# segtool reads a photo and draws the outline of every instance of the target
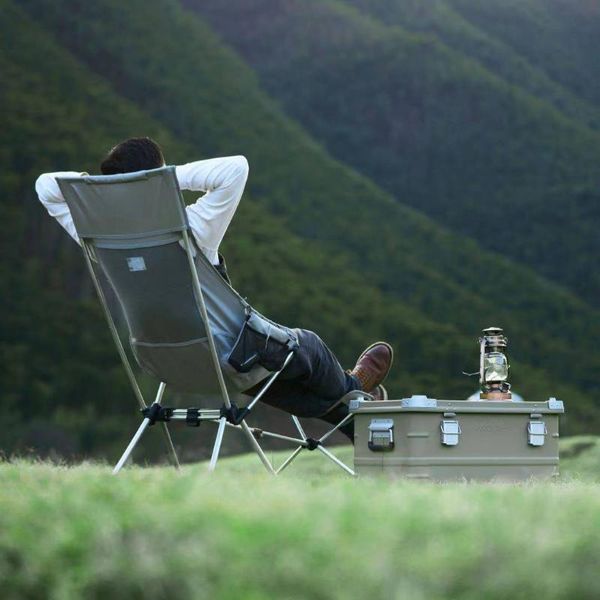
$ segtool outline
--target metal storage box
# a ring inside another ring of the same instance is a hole
[[[558,476],[559,458],[559,415],[564,412],[563,402],[552,398],[545,402],[435,400],[424,396],[415,396],[400,400],[377,401],[353,400],[349,409],[355,416],[354,462],[356,474],[383,474],[401,477],[441,481],[454,480],[495,480],[514,481]]]

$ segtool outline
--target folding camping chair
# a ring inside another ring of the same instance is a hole
[[[179,462],[168,428],[170,422],[184,422],[193,427],[207,421],[218,425],[209,465],[210,471],[215,469],[226,426],[241,430],[268,471],[276,473],[257,440],[262,437],[270,437],[299,445],[277,472],[286,468],[302,449],[318,450],[348,473],[354,475],[353,470],[323,447],[323,442],[335,431],[352,419],[350,414],[319,439],[308,438],[296,416],[292,416],[299,438],[248,427],[246,417],[289,362],[298,346],[296,338],[291,330],[270,321],[251,308],[224,279],[197,248],[190,230],[174,166],[133,173],[105,176],[64,177],[57,180],[71,212],[87,264],[120,356],[143,415],[142,422],[113,471],[117,474],[127,461],[146,429],[158,422],[161,426],[173,464],[178,468]],[[103,274],[117,297],[127,324],[131,349],[139,365],[160,381],[154,402],[147,405],[121,340],[98,274]],[[220,396],[220,405],[211,408],[169,408],[161,404],[166,387],[178,392],[209,393],[212,401]],[[246,407],[238,408],[230,399],[225,378],[242,391],[264,380],[264,385]],[[263,361],[257,344],[276,349]]]

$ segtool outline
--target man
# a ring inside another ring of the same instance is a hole
[[[387,393],[382,384],[390,369],[393,357],[392,347],[383,341],[372,344],[361,355],[352,371],[344,371],[336,358],[322,340],[313,332],[301,329],[295,329],[300,346],[289,364],[263,397],[264,402],[299,416],[317,417],[332,423],[338,423],[348,412],[347,406],[339,403],[340,398],[350,391],[361,390],[371,394],[377,399],[387,399]],[[222,240],[236,210],[244,189],[248,175],[248,163],[242,155],[197,161],[176,167],[176,176],[181,189],[206,193],[186,209],[190,227],[198,247],[221,274],[228,280],[225,264],[218,251]],[[132,172],[162,167],[165,163],[161,148],[149,137],[127,139],[110,150],[101,165],[103,175]],[[80,243],[67,205],[56,181],[56,177],[85,175],[76,171],[42,174],[36,182],[36,191],[43,205],[76,242]],[[354,427],[350,424],[341,430],[352,440]],[[253,395],[258,389],[250,389],[246,392]]]

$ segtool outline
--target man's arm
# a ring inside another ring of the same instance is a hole
[[[77,243],[80,243],[69,209],[56,181],[56,177],[79,177],[84,173],[72,172],[56,172],[43,174],[36,180],[35,187],[36,191],[41,202],[51,216],[55,218],[58,222]]]
[[[197,161],[176,167],[176,174],[181,190],[204,191],[207,193],[194,204],[187,207],[188,220],[195,238],[202,251],[213,264],[219,264],[218,249],[239,203],[248,175],[248,163],[244,156],[234,156]],[[35,188],[40,200],[50,215],[55,218],[76,242],[80,244],[69,209],[56,181],[56,177],[77,177],[84,174],[76,172],[57,172],[42,174],[36,181]]]
[[[188,220],[195,238],[202,251],[213,264],[219,264],[218,249],[240,201],[247,180],[249,167],[246,158],[242,156],[235,156],[197,161],[176,167],[176,175],[181,189],[207,192],[195,203],[187,207]]]

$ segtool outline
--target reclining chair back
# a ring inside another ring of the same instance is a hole
[[[269,375],[269,371],[257,364],[248,373],[239,373],[228,364],[227,358],[246,320],[250,307],[230,286],[197,248],[190,231],[184,204],[175,175],[175,167],[165,167],[159,169],[120,175],[58,179],[58,183],[69,207],[93,276],[95,264],[106,278],[118,299],[127,323],[132,350],[140,366],[176,391],[210,393],[219,389],[218,376],[210,350],[209,328],[223,373],[239,389],[248,389]],[[201,302],[205,304],[208,323],[202,317]]]

